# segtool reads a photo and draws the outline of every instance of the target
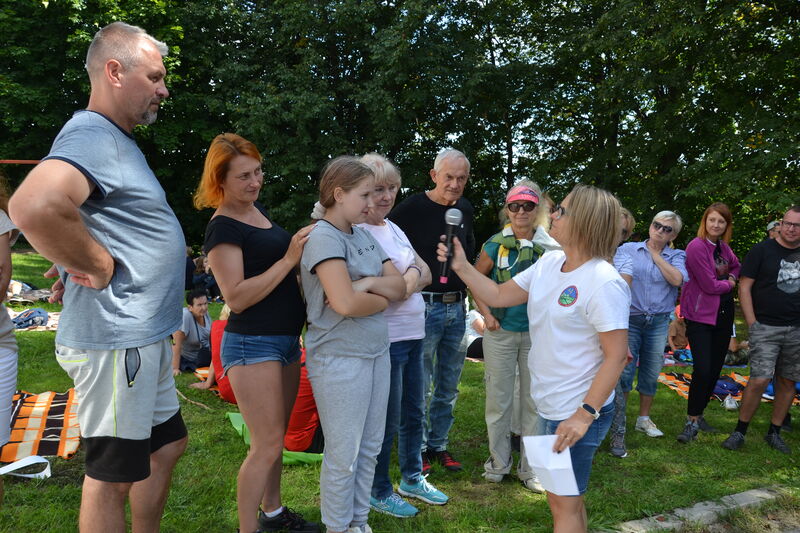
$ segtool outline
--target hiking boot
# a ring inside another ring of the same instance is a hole
[[[765,442],[771,447],[777,450],[782,453],[787,454],[791,454],[791,450],[782,438],[779,433],[768,433],[764,438]]]
[[[430,473],[431,469],[430,457],[427,450],[421,453],[422,461],[422,474],[426,476]]]
[[[625,435],[622,433],[612,435],[610,443],[610,452],[612,456],[619,458],[624,458],[628,456],[625,443]]]
[[[708,423],[703,416],[700,416],[697,421],[698,427],[699,430],[704,432],[711,433],[718,433],[719,431]]]
[[[445,505],[450,498],[444,494],[431,484],[427,482],[426,477],[421,477],[417,483],[413,484],[402,481],[398,489],[399,493],[404,496],[416,498],[431,505]]]
[[[318,533],[320,529],[318,524],[304,520],[301,515],[284,506],[282,512],[277,516],[270,518],[261,510],[259,510],[258,517],[258,522],[260,527],[260,531],[267,532],[314,533]]]
[[[449,471],[461,471],[463,467],[461,463],[455,460],[452,456],[449,451],[445,450],[440,451],[429,451],[430,458],[437,461]]]
[[[660,437],[664,435],[662,431],[658,429],[654,422],[648,418],[646,419],[639,419],[638,418],[634,428],[638,431],[644,432],[647,436],[655,438],[656,437]]]
[[[696,438],[699,428],[697,422],[691,420],[687,420],[683,430],[677,437],[677,441],[685,444],[690,442]]]
[[[729,450],[738,450],[743,446],[745,441],[745,435],[738,431],[734,431],[722,444],[722,448],[723,447]]]
[[[523,486],[527,489],[535,493],[541,494],[545,493],[545,490],[537,477],[534,473],[533,477],[523,480],[522,481]]]
[[[378,512],[399,518],[410,518],[416,516],[419,512],[417,508],[407,502],[396,493],[392,493],[390,496],[384,499],[377,499],[370,496],[370,508]]]

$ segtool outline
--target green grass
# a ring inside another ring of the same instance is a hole
[[[787,487],[800,487],[798,456],[785,456],[769,449],[760,437],[767,430],[769,406],[764,404],[751,425],[746,446],[736,453],[721,449],[720,444],[736,422],[736,413],[724,411],[718,402],[712,401],[707,411],[708,422],[724,431],[717,435],[701,434],[697,442],[684,447],[673,438],[682,429],[687,402],[660,384],[651,415],[667,436],[655,440],[631,429],[639,400],[633,392],[629,406],[629,458],[619,460],[609,456],[606,443],[598,451],[586,500],[591,530],[608,529],[621,522],[663,512],[758,487],[779,485]],[[499,484],[486,483],[480,475],[488,453],[483,416],[483,364],[467,362],[463,374],[450,449],[464,465],[464,471],[452,475],[435,468],[429,480],[452,498],[449,504],[440,508],[420,504],[421,515],[408,521],[371,513],[370,523],[376,532],[551,532],[552,522],[544,496],[529,493],[512,476]],[[189,398],[208,405],[210,412],[181,400],[190,438],[188,450],[177,466],[161,530],[167,532],[231,532],[237,529],[235,496],[237,471],[247,449],[225,418],[225,413],[237,409],[209,393],[188,388],[194,377],[185,374],[177,377],[177,388]],[[6,479],[4,508],[0,516],[0,532],[67,532],[75,530],[83,467],[81,454],[71,460],[53,459],[53,478],[41,481]],[[19,332],[20,351],[19,388],[35,392],[69,389],[71,382],[53,359],[53,332]],[[309,519],[319,520],[319,466],[314,466],[284,467],[283,496],[285,503],[303,513]],[[800,450],[800,430],[784,435],[789,445]],[[400,479],[395,459],[391,478]],[[220,305],[212,305],[212,316],[218,316]]]

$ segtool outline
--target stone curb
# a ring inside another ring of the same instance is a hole
[[[643,519],[625,522],[617,526],[617,531],[624,533],[645,533],[655,531],[664,531],[677,529],[688,523],[707,525],[715,523],[720,515],[735,509],[761,505],[780,496],[782,492],[773,488],[761,488],[723,497],[716,501],[701,502],[691,507],[676,509],[670,513],[661,514]]]

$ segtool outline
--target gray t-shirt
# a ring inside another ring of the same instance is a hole
[[[56,338],[57,344],[78,349],[110,350],[144,346],[168,337],[180,327],[185,259],[185,246],[181,226],[166,201],[165,194],[133,137],[103,115],[90,111],[78,111],[65,125],[56,138],[47,159],[57,159],[71,164],[96,186],[94,191],[80,208],[81,217],[92,237],[111,254],[115,261],[115,271],[109,285],[101,291],[85,287],[65,281],[64,306]]]
[[[14,351],[18,350],[14,331],[15,328],[5,307],[0,302],[0,348]],[[4,210],[0,209],[0,235],[9,234],[9,247],[14,245],[19,234],[18,230],[8,216]],[[5,297],[4,292],[0,301]]]
[[[204,318],[204,325],[199,324],[188,308],[184,307],[182,317],[182,324],[180,330],[184,333],[185,337],[181,347],[181,357],[189,361],[196,361],[198,353],[201,347],[210,347],[209,338],[211,326],[211,318],[207,312]]]
[[[387,352],[389,347],[387,322],[382,312],[365,317],[344,317],[325,304],[325,294],[314,267],[329,259],[344,259],[351,280],[355,281],[364,277],[381,275],[384,262],[390,259],[371,234],[360,227],[352,227],[352,234],[346,234],[324,220],[320,220],[312,231],[304,249],[301,262],[301,279],[306,300],[308,325],[305,341],[309,356],[324,355],[341,355],[365,358],[374,358]]]

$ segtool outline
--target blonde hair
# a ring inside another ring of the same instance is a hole
[[[623,241],[628,239],[632,234],[636,224],[636,220],[630,211],[626,207],[621,207],[622,225],[621,230],[626,232],[622,237]]]
[[[375,181],[376,185],[384,185],[390,183],[400,186],[401,182],[401,176],[399,171],[395,165],[385,157],[377,153],[368,153],[360,158],[360,161],[372,170],[375,177]]]
[[[622,224],[622,208],[616,197],[608,191],[590,185],[577,185],[569,194],[569,205],[567,209],[569,224],[569,233],[572,243],[588,252],[590,256],[610,260],[618,247]]]
[[[337,187],[347,192],[355,188],[365,179],[374,178],[374,173],[372,169],[363,163],[358,158],[351,156],[340,156],[329,161],[325,166],[322,171],[319,188],[319,202],[323,207],[327,209],[333,206],[335,202],[334,193]]]
[[[219,316],[219,320],[228,320],[231,311],[227,304],[224,304],[223,307],[220,312]]]
[[[534,221],[533,225],[534,229],[539,226],[543,226],[545,229],[549,229],[549,210],[543,199],[543,194],[541,189],[537,183],[529,179],[525,178],[516,182],[509,190],[519,186],[524,186],[533,190],[539,198],[539,203],[534,211]],[[499,214],[499,218],[501,226],[505,226],[509,221],[509,217],[505,203]]]

